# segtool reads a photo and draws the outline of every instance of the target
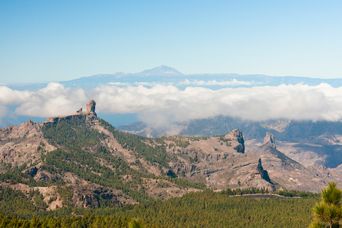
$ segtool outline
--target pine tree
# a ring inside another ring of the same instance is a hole
[[[342,191],[336,187],[336,183],[329,183],[327,187],[322,190],[321,196],[321,200],[314,206],[313,211],[313,220],[310,227],[328,227],[332,228],[334,227],[338,227],[341,222],[342,216]]]

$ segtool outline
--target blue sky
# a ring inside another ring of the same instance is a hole
[[[0,82],[30,82],[63,80],[101,73],[134,72],[160,65],[169,65],[185,73],[221,72],[246,74],[251,73],[278,75],[297,75],[319,77],[342,77],[342,1],[289,0],[285,1],[244,1],[196,0],[104,1],[75,0],[71,1],[34,1],[0,0]]]

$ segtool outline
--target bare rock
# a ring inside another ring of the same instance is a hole
[[[263,145],[268,146],[272,148],[276,149],[276,145],[275,138],[271,133],[267,132],[264,138]]]
[[[257,169],[260,174],[262,179],[263,179],[269,183],[273,184],[269,176],[268,171],[263,168],[261,157],[260,159],[259,157]]]
[[[95,111],[96,106],[96,102],[94,100],[90,100],[86,105],[86,114],[93,114],[97,113]]]
[[[234,129],[229,133],[224,136],[224,140],[225,139],[230,142],[230,144],[236,151],[240,153],[244,153],[245,151],[244,138],[242,132],[238,129]]]

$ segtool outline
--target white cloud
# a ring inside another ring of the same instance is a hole
[[[254,82],[246,81],[241,81],[236,79],[219,81],[217,80],[211,80],[207,81],[201,80],[189,80],[187,79],[183,81],[182,80],[180,84],[191,86],[249,86],[255,84]]]
[[[194,119],[206,118],[221,115],[236,117],[255,121],[273,119],[312,120],[330,120],[334,121],[342,119],[342,87],[335,88],[325,84],[310,86],[302,84],[292,85],[269,86],[246,88],[225,88],[216,90],[200,87],[188,87],[183,90],[171,85],[139,86],[129,86],[107,85],[88,91],[81,89],[67,88],[57,83],[51,83],[46,87],[34,92],[13,90],[0,85],[0,105],[4,111],[7,105],[16,105],[16,114],[43,117],[72,114],[90,98],[95,98],[98,112],[115,113],[138,113],[140,119],[151,127],[175,129],[179,122],[184,122]]]
[[[85,103],[87,99],[85,91],[81,89],[76,89],[66,88],[62,85],[58,83],[49,83],[45,88],[35,91],[23,91],[13,90],[3,86],[0,86],[0,105],[16,105],[15,114],[22,115],[41,117],[45,117],[70,114],[74,112],[81,104]]]
[[[299,84],[295,85],[270,86],[247,88],[227,88],[218,90],[214,90],[198,87],[188,87],[184,90],[180,90],[173,86],[156,86],[147,88],[142,86],[130,87],[102,86],[95,90],[95,96],[98,102],[100,110],[106,112],[139,112],[142,120],[156,124],[160,122],[175,122],[208,117],[219,115],[224,115],[243,118],[241,119],[258,120],[277,119],[279,118],[301,120],[305,119],[316,120],[340,120],[342,117],[342,88],[334,88],[325,84],[314,86]]]
[[[5,86],[0,85],[0,105],[10,105],[17,104],[23,102],[29,97],[31,93],[27,91],[21,91],[13,90]]]

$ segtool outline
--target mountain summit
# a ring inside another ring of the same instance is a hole
[[[163,65],[150,69],[145,70],[139,73],[145,76],[175,76],[184,75],[181,72],[171,67]]]

